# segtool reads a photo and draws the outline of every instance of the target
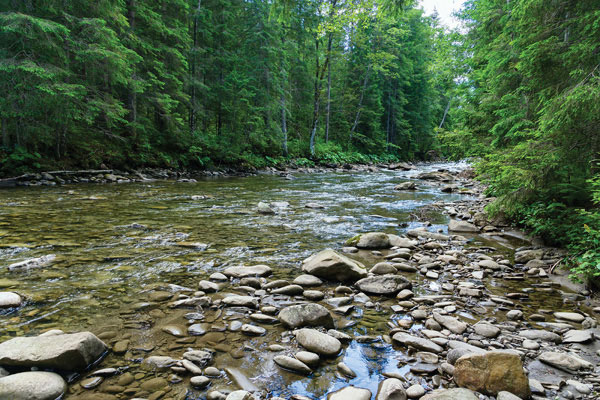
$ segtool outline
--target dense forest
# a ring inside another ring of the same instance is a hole
[[[473,157],[480,178],[489,185],[488,193],[498,198],[489,212],[503,214],[543,237],[550,244],[569,246],[573,255],[568,261],[585,273],[600,273],[600,181],[597,162],[600,146],[600,3],[596,0],[468,0],[459,15],[464,26],[452,31],[440,25],[436,16],[425,16],[416,2],[392,0],[288,0],[266,1],[216,0],[85,0],[65,1],[5,0],[0,3],[0,124],[1,128],[0,171],[3,175],[50,168],[139,167],[209,168],[222,166],[261,167],[295,160],[297,164],[356,162],[427,159],[432,152],[453,159]]]
[[[435,18],[424,17],[422,11],[396,0],[313,0],[305,1],[177,0],[23,1],[9,0],[0,5],[0,84],[4,95],[0,101],[2,140],[2,171],[14,174],[18,169],[54,166],[94,167],[103,164],[115,167],[161,166],[194,168],[227,165],[262,166],[289,158],[305,158],[327,162],[401,158],[422,158],[434,143],[434,128],[444,116],[447,89],[453,82],[434,51],[443,44],[444,35]]]
[[[467,28],[456,45],[463,55],[455,60],[455,76],[463,78],[454,90],[457,107],[455,128],[441,133],[440,138],[448,155],[481,157],[477,165],[479,177],[490,186],[487,193],[499,197],[490,211],[504,214],[542,237],[549,244],[569,246],[572,256],[565,261],[579,273],[600,275],[600,177],[598,173],[600,149],[600,4],[597,0],[566,1],[557,0],[469,0],[460,14]]]

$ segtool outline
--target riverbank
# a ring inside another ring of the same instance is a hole
[[[85,310],[90,320],[79,325],[105,344],[85,357],[87,369],[63,360],[50,366],[64,377],[75,376],[66,389],[67,399],[172,398],[191,396],[219,399],[259,398],[329,399],[391,399],[393,395],[418,399],[476,399],[473,389],[484,398],[511,399],[504,389],[524,397],[595,398],[598,388],[596,311],[587,294],[563,289],[549,280],[549,272],[561,251],[533,243],[500,220],[489,221],[480,211],[490,199],[483,198],[479,184],[466,178],[460,167],[432,166],[426,170],[353,174],[296,175],[292,181],[271,177],[234,179],[228,187],[217,186],[225,203],[212,198],[205,185],[197,187],[194,200],[174,191],[191,186],[172,182],[144,195],[139,184],[121,186],[134,198],[155,200],[143,206],[154,211],[133,226],[123,198],[108,198],[112,186],[80,186],[71,195],[59,188],[47,188],[58,196],[46,201],[47,206],[76,196],[66,210],[82,207],[91,192],[76,193],[85,189],[103,189],[92,202],[99,214],[108,203],[122,222],[105,245],[128,244],[121,250],[104,253],[99,241],[86,248],[82,269],[59,260],[11,278],[35,284],[31,277],[39,274],[40,283],[49,277],[86,290],[89,286],[76,278],[85,271],[94,273],[94,285],[104,285],[109,291],[88,291],[90,302],[79,303],[73,310]],[[16,326],[57,308],[38,297],[33,304],[18,286],[12,289],[25,299],[25,305],[9,310],[11,336],[30,336],[43,333],[44,348],[60,354],[74,341],[97,342],[87,334],[74,338],[55,329],[73,332],[64,318],[29,323],[25,332]],[[201,250],[193,223],[199,218],[196,208],[209,211],[207,223],[215,225],[211,234],[230,235],[229,242],[214,242]],[[144,254],[142,274],[154,274],[151,260],[167,252],[170,256],[156,265],[178,272],[160,275],[138,283],[132,275],[121,275],[137,264],[132,261]],[[18,387],[18,369],[31,368],[30,361],[12,361],[8,367],[0,344],[0,364],[13,373],[12,388]],[[180,258],[165,240],[180,244],[196,262],[183,268]],[[41,191],[10,205],[12,214],[29,205]],[[170,236],[156,218],[161,214],[178,229]],[[259,226],[256,231],[223,231],[244,222]],[[153,236],[164,242],[157,252],[141,246]],[[97,270],[91,265],[90,250],[108,259]],[[103,321],[92,318],[94,301],[104,310]],[[240,186],[245,182],[274,179],[259,188]],[[102,213],[94,224],[95,236],[104,232]],[[241,263],[224,261],[253,248]],[[246,247],[232,245],[243,232],[249,242]],[[272,230],[274,235],[259,243],[251,239]],[[217,211],[233,206],[223,224]],[[121,307],[107,313],[106,301],[121,303]],[[172,220],[181,210],[188,203],[182,222]],[[70,258],[80,253],[62,251],[57,257]],[[222,253],[224,262],[205,263]],[[245,193],[252,193],[253,207],[249,208]],[[191,235],[179,238],[176,232],[185,229]],[[62,387],[56,376],[51,375],[57,391]],[[45,241],[37,252],[49,252]],[[276,238],[293,246],[282,248]],[[114,286],[117,279],[125,280],[126,285]],[[63,242],[53,250],[70,248]],[[19,348],[15,342],[6,342],[11,349]],[[167,203],[165,193],[177,199]],[[52,207],[43,213],[52,219]],[[269,210],[257,205],[259,197]],[[60,276],[63,270],[77,274]],[[10,356],[23,357],[24,350]],[[84,208],[76,216],[90,212]],[[528,374],[519,373],[524,365]]]
[[[319,165],[311,162],[309,166],[305,166],[306,162],[299,163],[297,159],[290,162],[273,167],[257,168],[229,168],[213,170],[184,170],[149,168],[131,171],[109,169],[68,171],[64,170],[29,173],[18,176],[0,179],[0,187],[33,186],[48,186],[83,183],[121,183],[144,182],[156,180],[172,180],[180,182],[196,182],[197,179],[207,177],[241,177],[267,173],[288,177],[295,173],[320,173],[333,171],[340,172],[349,171],[360,172],[367,171],[374,172],[379,169],[400,170],[410,170],[415,169],[414,164],[399,162],[392,163],[344,164],[340,165],[330,164]]]

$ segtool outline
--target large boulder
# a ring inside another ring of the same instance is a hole
[[[55,373],[35,371],[33,372],[24,372],[0,378],[0,399],[13,400],[55,400],[62,397],[68,387],[61,376]]]
[[[310,303],[288,306],[281,310],[278,316],[280,322],[290,329],[294,329],[307,326],[314,327],[321,326],[327,328],[334,328],[334,324],[333,319],[329,311],[321,305]]]
[[[341,348],[341,342],[337,339],[329,335],[313,329],[308,329],[304,328],[296,332],[296,338],[299,344],[308,350],[317,354],[327,356],[333,356],[338,354]]]
[[[223,274],[229,277],[237,278],[254,277],[261,277],[270,275],[272,273],[272,269],[265,265],[256,265],[254,266],[244,266],[230,267],[224,270]]]
[[[360,249],[386,249],[391,247],[390,241],[388,235],[382,232],[371,232],[359,236],[357,242],[356,240],[355,246]]]
[[[83,370],[103,356],[108,349],[102,341],[90,332],[80,332],[80,333],[30,337],[19,337],[11,339],[0,344],[0,366],[4,366],[50,368],[68,371]]]
[[[367,277],[360,280],[355,283],[355,286],[365,293],[380,295],[394,295],[400,291],[411,287],[411,282],[402,276],[390,274],[385,275],[379,275]]]
[[[448,225],[448,226],[449,231],[459,232],[463,232],[472,233],[479,232],[479,228],[476,226],[470,223],[465,221],[455,220],[451,220]]]
[[[304,260],[302,268],[303,272],[322,278],[330,280],[345,281],[354,281],[367,276],[367,271],[363,264],[353,260],[330,249],[326,249]]]
[[[472,391],[462,388],[458,388],[454,389],[447,389],[437,390],[424,396],[419,400],[479,400],[479,397],[475,395]]]
[[[496,396],[499,392],[504,391],[510,392],[524,399],[529,398],[530,394],[529,381],[523,370],[523,363],[518,355],[505,352],[492,351],[481,354],[469,354],[462,357],[455,363],[454,378],[458,386],[463,387],[492,396]]]

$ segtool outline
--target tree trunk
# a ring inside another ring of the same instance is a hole
[[[364,95],[368,84],[368,78],[370,73],[371,67],[371,65],[369,65],[364,78],[363,85],[360,96],[356,115],[355,120],[351,129],[350,136],[350,141],[351,143],[352,139],[354,132],[355,132],[359,122],[362,109],[362,104],[364,99]]]
[[[283,140],[282,147],[283,155],[287,158],[289,154],[288,151],[288,134],[287,129],[286,112],[286,108],[285,93],[283,92],[282,91],[280,103],[281,105],[281,117]]]
[[[316,61],[315,68],[314,100],[313,109],[313,121],[309,144],[310,153],[313,157],[315,153],[315,141],[319,117],[320,100],[322,84],[325,72],[330,64],[330,52],[333,38],[330,32],[328,39],[328,44],[325,62],[322,67],[320,67],[319,58],[319,41],[318,37],[315,37],[315,57]],[[335,11],[335,7],[337,3],[337,0],[332,0],[329,17],[333,18]]]
[[[129,117],[128,120],[130,124],[131,134],[134,139],[137,135],[136,127],[137,117],[137,95],[136,91],[134,87],[129,89],[128,96]],[[135,31],[135,18],[136,0],[128,0],[128,20],[131,32]],[[134,70],[132,77],[133,80],[135,80],[136,76]]]
[[[328,71],[327,86],[327,101],[326,122],[325,139],[325,143],[327,143],[329,139],[330,119],[331,95],[331,42],[333,41],[329,40],[328,47],[329,61],[327,71]],[[332,33],[330,33],[331,38]]]
[[[0,121],[2,128],[2,143],[4,148],[7,149],[9,148],[10,144],[8,133],[7,125],[7,121],[6,118],[2,118],[1,123]]]
[[[451,105],[452,98],[450,98],[444,112],[443,117],[440,123],[439,128],[441,129],[444,123],[450,108],[450,103]]]
[[[388,93],[388,108],[386,126],[386,151],[390,152],[391,134],[390,127],[392,110],[391,99],[391,87]]]

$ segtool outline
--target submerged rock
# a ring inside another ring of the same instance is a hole
[[[69,371],[76,370],[83,370],[98,360],[108,349],[106,345],[91,332],[82,332],[71,334],[61,334],[49,336],[25,337],[17,337],[0,344],[0,365],[20,367],[52,368]]]
[[[367,271],[363,264],[353,260],[330,249],[326,249],[304,260],[302,270],[308,274],[329,280],[346,281],[354,281],[367,276]]]
[[[67,386],[65,382],[61,376],[55,373],[35,371],[33,372],[27,372],[19,373],[0,378],[0,399],[13,400],[55,400],[61,397],[65,393]]]
[[[333,318],[329,311],[324,307],[322,305],[310,303],[311,304],[304,304],[289,306],[281,310],[278,316],[279,320],[287,327],[293,329],[301,327],[314,327],[321,326],[327,328],[334,328]]]
[[[524,399],[530,397],[529,381],[523,370],[523,365],[518,355],[504,352],[493,351],[482,354],[471,354],[463,356],[455,363],[454,378],[458,386],[465,387],[471,390],[494,396],[503,391],[508,391]]]
[[[8,271],[17,271],[33,269],[42,268],[48,266],[53,263],[56,259],[56,255],[51,254],[36,258],[29,259],[16,263],[14,263],[8,266]]]

